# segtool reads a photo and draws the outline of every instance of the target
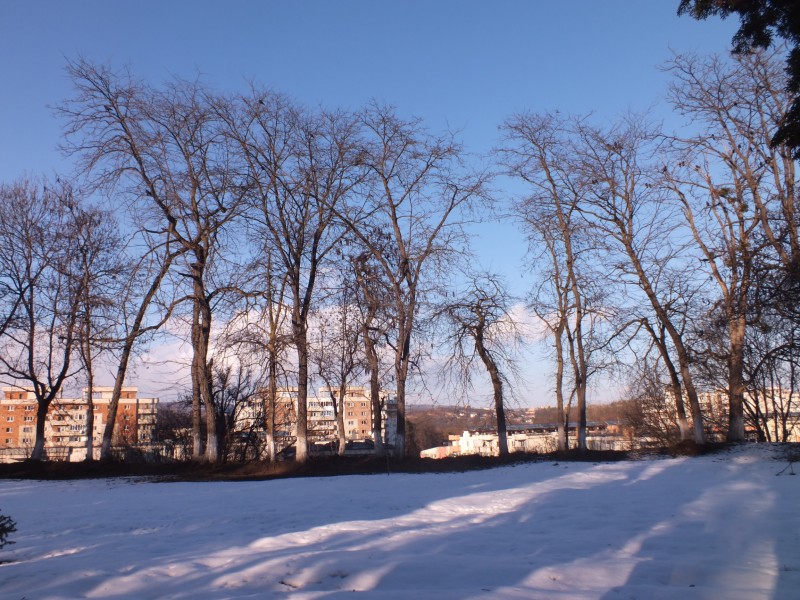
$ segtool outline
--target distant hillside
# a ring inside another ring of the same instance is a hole
[[[460,406],[409,405],[407,416],[409,421],[413,447],[423,449],[441,445],[447,440],[449,435],[459,435],[467,430],[495,428],[494,413],[491,409]],[[554,423],[558,421],[557,411],[555,407],[542,407],[526,409],[507,409],[507,425]],[[612,403],[591,405],[587,406],[587,420],[592,421],[623,421],[629,404],[627,401],[617,401]],[[576,412],[573,408],[572,421],[576,418]]]

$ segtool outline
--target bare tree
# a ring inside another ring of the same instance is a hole
[[[666,171],[669,186],[677,199],[708,275],[716,283],[719,294],[719,311],[727,324],[727,384],[729,396],[729,423],[727,438],[731,441],[745,440],[744,417],[744,357],[747,329],[754,319],[748,303],[760,257],[769,250],[786,264],[793,263],[798,248],[794,166],[789,148],[770,145],[771,136],[789,105],[773,56],[761,52],[750,55],[737,55],[730,61],[715,57],[701,59],[690,56],[676,56],[668,66],[675,79],[671,89],[671,101],[678,111],[690,117],[700,130],[696,135],[677,136],[672,140],[676,158],[673,167]]]
[[[95,383],[95,362],[99,355],[108,353],[116,343],[114,336],[120,312],[119,294],[122,289],[121,283],[126,271],[120,253],[122,243],[114,216],[108,211],[90,206],[70,205],[69,210],[74,229],[73,240],[75,249],[72,268],[83,294],[80,302],[78,342],[78,352],[85,374],[87,387],[86,438],[86,461],[94,460],[94,408],[93,395]]]
[[[373,433],[376,455],[380,456],[385,453],[382,420],[383,406],[381,390],[382,374],[382,350],[386,345],[384,341],[391,331],[392,311],[392,291],[384,277],[381,266],[375,259],[372,252],[366,250],[351,257],[352,271],[357,285],[356,302],[360,315],[360,339],[363,344],[365,368],[369,375],[370,401],[373,418]],[[381,254],[388,255],[388,248],[382,248]],[[376,245],[380,242],[375,240]]]
[[[427,279],[436,263],[457,259],[457,251],[463,241],[462,220],[468,207],[479,198],[488,202],[486,186],[488,177],[485,173],[469,171],[462,166],[463,150],[451,135],[434,136],[428,133],[419,120],[403,120],[392,108],[373,104],[362,112],[361,118],[365,140],[359,159],[368,171],[369,190],[365,201],[350,206],[339,214],[358,241],[370,252],[391,290],[394,323],[393,340],[397,411],[397,432],[394,453],[398,458],[405,455],[406,393],[412,358],[412,340]]]
[[[631,379],[626,395],[628,399],[628,407],[625,413],[625,421],[633,430],[633,436],[640,444],[668,447],[682,439],[681,426],[674,402],[665,392],[671,388],[666,379],[660,354],[654,362],[645,361]]]
[[[744,399],[744,410],[746,422],[756,433],[757,441],[772,441],[785,442],[789,440],[792,429],[798,425],[797,406],[797,393],[800,380],[800,366],[796,352],[798,336],[797,323],[767,309],[760,314],[755,326],[749,327],[745,347],[745,378],[748,384],[748,391]]]
[[[63,182],[38,183],[24,180],[10,185],[0,185],[0,275],[5,298],[12,308],[5,323],[0,351],[0,376],[10,385],[31,389],[37,401],[36,432],[31,458],[39,461],[45,457],[45,422],[50,405],[59,394],[68,378],[77,372],[72,360],[79,341],[79,316],[84,296],[85,278],[75,271],[76,229],[70,208],[79,202],[70,185]]]
[[[238,213],[238,207],[246,190],[228,168],[230,159],[227,137],[222,134],[214,99],[197,83],[176,82],[159,91],[134,80],[129,73],[114,73],[108,68],[77,60],[67,67],[76,89],[76,96],[62,106],[61,113],[68,118],[68,150],[81,156],[83,169],[96,187],[117,188],[121,186],[132,201],[131,208],[145,222],[151,235],[157,233],[164,243],[172,243],[181,250],[180,256],[184,262],[181,275],[188,283],[187,299],[191,302],[192,381],[195,421],[194,457],[201,457],[201,440],[199,434],[200,405],[205,405],[207,437],[205,459],[217,460],[215,421],[208,354],[213,305],[224,285],[211,283],[221,260],[219,250],[226,226]]]
[[[266,366],[266,377],[265,388],[260,392],[266,437],[265,443],[268,460],[272,463],[276,458],[276,421],[279,381],[285,379],[284,366],[287,348],[291,342],[288,320],[290,309],[286,302],[287,277],[283,270],[275,267],[275,251],[269,239],[260,236],[256,230],[257,247],[262,251],[255,254],[251,268],[252,273],[251,282],[244,294],[245,306],[229,323],[228,344],[241,354],[252,354]]]
[[[325,384],[327,393],[333,403],[337,426],[338,446],[338,455],[344,455],[347,441],[344,419],[345,398],[350,384],[362,367],[362,359],[359,345],[360,331],[358,320],[360,314],[356,305],[355,282],[348,279],[349,271],[344,270],[348,261],[343,260],[336,270],[337,279],[326,303],[319,307],[315,325],[316,334],[311,350],[311,358],[316,367],[317,373]],[[376,452],[383,449],[379,434],[376,440]]]
[[[693,293],[685,284],[692,281],[693,259],[679,240],[679,215],[675,215],[664,192],[662,165],[657,160],[663,153],[659,133],[640,117],[631,115],[609,130],[591,127],[581,120],[575,124],[574,167],[589,189],[580,208],[597,235],[596,245],[612,268],[614,280],[638,291],[633,300],[633,322],[642,323],[658,349],[670,375],[671,395],[675,403],[682,439],[692,439],[699,444],[705,443],[701,409],[690,363],[691,353],[685,333],[688,299]],[[641,302],[643,294],[652,316],[636,317]],[[690,428],[684,405],[684,391],[689,402],[693,424]]]
[[[162,289],[162,284],[174,261],[182,253],[182,249],[176,249],[168,242],[160,246],[150,240],[145,245],[145,249],[141,256],[132,256],[133,264],[126,270],[118,298],[118,319],[113,337],[113,349],[117,356],[117,362],[112,393],[108,409],[106,426],[103,433],[100,456],[102,461],[112,460],[112,449],[117,412],[129,364],[137,347],[142,341],[151,337],[160,329],[170,316],[177,303],[174,299],[159,301],[159,293]]]
[[[241,365],[234,365],[230,363],[214,367],[212,386],[212,392],[215,397],[214,405],[216,410],[217,427],[220,443],[220,456],[223,461],[232,460],[240,462],[260,456],[259,430],[264,417],[258,409],[260,404],[258,394],[261,387],[261,381],[250,369]]]
[[[554,381],[554,389],[556,398],[557,424],[557,449],[562,452],[568,449],[569,402],[565,403],[565,386],[566,380],[565,371],[566,351],[564,345],[570,314],[570,291],[569,280],[565,276],[565,271],[559,238],[544,220],[540,221],[534,213],[525,223],[532,227],[531,248],[534,257],[542,257],[548,268],[539,270],[540,284],[533,290],[529,306],[544,325],[553,339],[556,367]],[[541,247],[536,250],[532,250],[538,243],[537,239],[541,241]],[[569,400],[572,394],[567,394]]]
[[[590,190],[572,163],[570,132],[565,123],[555,115],[519,114],[506,121],[503,127],[505,138],[500,157],[509,174],[524,181],[530,188],[529,194],[516,206],[516,211],[523,219],[532,242],[551,262],[541,291],[547,290],[556,303],[534,303],[534,310],[544,316],[549,329],[555,334],[558,361],[556,387],[560,415],[563,408],[563,381],[564,353],[569,359],[578,412],[578,448],[586,451],[586,399],[589,377],[593,370],[591,355],[598,345],[595,340],[598,326],[604,317],[601,310],[603,290],[597,272],[591,272],[590,237],[587,224],[580,212]],[[564,437],[559,431],[559,447]]]
[[[352,117],[344,113],[321,111],[317,114],[295,107],[286,97],[253,90],[250,95],[239,100],[238,109],[227,114],[228,133],[236,142],[249,181],[252,215],[271,239],[285,274],[291,309],[292,340],[297,353],[297,461],[305,461],[308,455],[308,430],[307,407],[309,371],[308,322],[319,272],[341,239],[343,230],[336,227],[335,210],[360,182],[361,170],[358,166],[356,141],[357,127]]]
[[[476,357],[480,359],[491,381],[500,457],[508,454],[507,428],[505,410],[506,396],[504,388],[508,385],[508,371],[515,372],[515,351],[523,340],[511,312],[512,300],[505,285],[496,275],[486,273],[470,277],[470,286],[457,300],[448,303],[440,310],[449,322],[446,342],[452,349],[450,361],[458,370],[462,379],[470,388],[474,370],[473,365]]]
[[[156,416],[156,422],[153,434],[153,440],[159,443],[164,449],[165,455],[174,459],[184,460],[191,456],[192,450],[192,418],[191,397],[185,401],[181,400],[168,403],[159,404]]]

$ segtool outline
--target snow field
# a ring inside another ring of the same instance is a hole
[[[778,457],[780,447],[746,446],[721,454],[700,457],[606,463],[535,463],[464,473],[418,475],[402,474],[277,480],[260,482],[155,483],[142,480],[0,481],[0,511],[17,520],[16,543],[0,552],[0,599],[19,600],[90,598],[147,599],[297,598],[302,599],[360,597],[398,599],[713,599],[800,598],[800,477],[775,474],[788,464]]]

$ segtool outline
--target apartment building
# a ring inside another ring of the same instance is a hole
[[[775,387],[776,388],[758,388],[745,391],[744,397],[745,425],[746,436],[753,441],[781,441],[785,437],[787,442],[800,442],[800,393]],[[709,440],[720,441],[726,439],[729,417],[729,396],[726,389],[698,392],[698,399],[703,418],[704,429]],[[672,390],[666,390],[666,406],[650,406],[645,409],[651,414],[661,410],[668,421],[677,422],[677,414]],[[687,414],[689,411],[688,398],[685,399]]]
[[[89,432],[87,430],[88,402],[88,390],[84,389],[81,398],[58,398],[51,404],[45,424],[45,451],[47,459],[56,460],[79,461],[85,459]],[[4,429],[0,436],[0,463],[27,459],[33,449],[37,419],[36,412],[37,406],[33,391],[19,388],[3,388],[3,397],[0,401],[0,423]],[[156,421],[157,398],[140,398],[136,387],[124,387],[120,398],[115,425],[113,442],[115,446],[124,447],[146,446],[152,442]],[[99,449],[108,418],[109,408],[113,387],[95,387],[92,393],[92,404],[94,408],[94,424],[92,434],[95,458],[99,458]]]
[[[309,441],[313,443],[323,443],[337,440],[336,408],[339,394],[338,388],[322,387],[317,396],[312,396],[307,399],[307,412]],[[372,440],[373,417],[368,390],[362,386],[348,386],[346,390],[343,409],[344,415],[345,435],[348,440]],[[275,426],[276,438],[292,438],[296,436],[297,410],[297,387],[278,389],[275,411]],[[384,440],[390,445],[394,443],[397,415],[395,397],[387,392],[382,392],[382,428]],[[239,418],[252,419],[251,411],[242,411]]]
[[[348,440],[367,440],[373,438],[373,415],[368,388],[361,386],[348,386],[344,395],[343,410],[345,435]],[[390,445],[394,445],[397,420],[397,409],[395,396],[385,391],[380,391],[381,407],[381,423],[382,435],[384,442]],[[331,405],[338,402],[339,392],[338,388],[321,388],[320,395],[330,398]]]

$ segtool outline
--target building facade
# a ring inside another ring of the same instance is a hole
[[[84,389],[82,398],[57,398],[50,406],[45,424],[45,456],[51,460],[80,461],[86,459],[88,438],[87,423],[89,400],[88,390]],[[0,401],[0,422],[4,430],[0,435],[0,462],[10,462],[29,458],[34,447],[37,418],[37,405],[33,391],[19,388],[3,388],[3,397]],[[119,401],[112,445],[119,448],[145,448],[152,443],[156,422],[157,398],[140,398],[136,387],[124,387]],[[113,387],[95,387],[92,393],[92,405],[94,409],[94,425],[91,433],[94,447],[94,458],[99,458],[100,447],[108,418],[109,408]]]
[[[317,396],[307,398],[308,441],[317,444],[324,444],[338,439],[336,414],[339,392],[338,388],[322,387]],[[348,386],[346,390],[343,405],[345,436],[348,441],[366,441],[373,439],[373,413],[371,408],[368,390],[362,386]],[[297,416],[297,388],[282,388],[278,390],[274,412],[275,436],[279,446],[283,446],[293,442],[296,437]],[[394,396],[386,392],[381,392],[382,420],[381,426],[384,443],[392,445],[396,434],[397,414]],[[240,418],[253,418],[249,413],[259,409],[255,406],[251,411],[243,411]],[[266,413],[269,418],[269,410],[267,406]]]

